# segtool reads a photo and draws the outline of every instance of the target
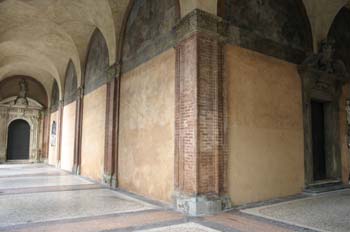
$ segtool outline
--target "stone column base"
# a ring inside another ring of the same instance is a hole
[[[195,197],[179,195],[178,193],[175,198],[175,203],[177,210],[178,210],[191,216],[197,216],[210,215],[222,212],[223,210],[230,209],[231,207],[231,202],[229,197],[225,196],[193,196]]]
[[[117,186],[117,178],[116,176],[112,176],[108,174],[104,174],[103,177],[103,183],[113,188],[116,188]]]
[[[80,175],[80,166],[76,164],[74,164],[72,172],[77,175]]]

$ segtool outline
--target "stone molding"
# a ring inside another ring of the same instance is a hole
[[[176,35],[176,44],[190,37],[196,33],[204,33],[208,36],[213,36],[219,38],[223,40],[226,38],[223,37],[224,33],[223,28],[224,23],[223,19],[219,17],[206,12],[199,9],[195,9],[184,17],[175,27]]]
[[[202,216],[219,213],[232,207],[230,198],[226,196],[218,196],[216,195],[212,196],[208,195],[196,196],[185,196],[178,193],[175,196],[175,205],[178,210],[191,216]]]
[[[327,167],[326,165],[327,178],[341,179],[342,173],[340,143],[339,108],[339,101],[342,94],[342,86],[350,81],[350,76],[347,72],[342,62],[333,58],[334,50],[330,46],[326,45],[320,48],[319,54],[313,54],[306,59],[298,68],[299,73],[302,81],[303,107],[304,135],[304,147],[305,169],[305,183],[306,187],[313,183],[314,183],[313,169],[312,130],[312,114],[311,105],[312,101],[319,101],[325,103],[325,131],[326,140],[325,145],[325,150],[327,158]]]
[[[25,120],[30,126],[30,144],[29,161],[34,162],[39,162],[41,159],[42,135],[43,133],[42,128],[43,112],[43,108],[40,104],[33,100],[28,98],[29,105],[17,105],[13,104],[15,97],[13,97],[0,102],[0,162],[6,162],[7,150],[7,146],[8,128],[11,122],[20,119]]]

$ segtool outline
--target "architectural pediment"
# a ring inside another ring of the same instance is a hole
[[[0,106],[4,107],[19,108],[25,108],[32,109],[41,110],[45,107],[35,100],[30,98],[23,99],[16,97],[18,96],[14,96],[2,100],[1,102],[0,100]],[[26,101],[23,101],[24,100]]]

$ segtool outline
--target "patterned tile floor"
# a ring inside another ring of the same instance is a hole
[[[46,165],[34,164],[28,165],[23,164],[19,165],[0,165],[0,231],[17,232],[81,232],[111,231],[168,232],[266,232],[317,231],[304,227],[316,228],[313,223],[330,224],[330,227],[321,227],[318,231],[325,231],[338,232],[349,231],[350,217],[350,209],[347,207],[350,193],[348,192],[326,194],[321,197],[314,197],[251,209],[241,211],[237,210],[213,216],[193,218],[187,217],[164,206],[124,192],[111,190],[85,179]],[[318,210],[329,211],[331,212],[314,213]]]

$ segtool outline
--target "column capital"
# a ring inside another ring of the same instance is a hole
[[[197,33],[202,33],[208,36],[215,37],[221,40],[224,40],[223,31],[224,33],[224,26],[225,24],[222,18],[199,9],[195,9],[184,17],[175,27],[176,35],[176,44],[177,44],[186,39]]]
[[[79,100],[83,98],[84,94],[84,88],[85,87],[81,86],[77,88],[76,93],[76,99]]]
[[[116,63],[110,66],[107,71],[107,82],[111,82],[113,79],[118,78],[120,77],[121,69],[121,64],[117,62]]]

